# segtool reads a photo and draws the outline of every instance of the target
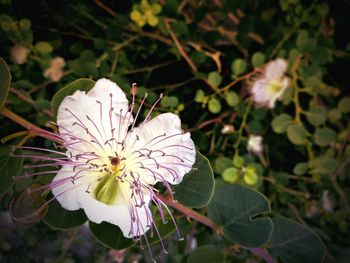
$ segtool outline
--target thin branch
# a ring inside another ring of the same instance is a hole
[[[185,50],[178,39],[176,35],[172,30],[170,24],[169,19],[164,19],[164,21],[166,28],[178,49],[180,53],[184,58],[189,65],[193,71],[197,72],[198,71],[197,68],[191,59],[190,59]]]

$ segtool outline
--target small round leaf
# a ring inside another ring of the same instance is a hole
[[[215,97],[214,97],[209,100],[208,107],[209,111],[215,114],[220,112],[221,110],[221,104],[219,100]]]
[[[284,133],[287,129],[287,128],[291,123],[292,125],[292,118],[290,115],[283,113],[274,118],[271,124],[272,128],[273,129],[275,133]]]
[[[288,126],[287,131],[287,136],[290,141],[294,144],[297,145],[301,145],[306,143],[307,141],[306,136],[306,132],[305,128],[301,125],[295,124]]]

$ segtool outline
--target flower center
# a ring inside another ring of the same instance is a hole
[[[115,176],[108,174],[105,175],[105,176],[101,178],[101,179],[96,186],[93,192],[94,198],[99,201],[108,205],[114,203],[115,199],[117,195],[117,182]]]
[[[112,159],[110,161],[112,166],[118,167],[118,166],[120,163],[120,159],[117,155],[117,157],[110,158]]]
[[[276,79],[269,81],[269,83],[267,85],[267,90],[268,90],[270,94],[274,94],[279,92],[282,88],[282,86],[283,86],[281,81]]]
[[[106,173],[103,177],[98,180],[97,184],[94,189],[93,195],[95,199],[108,205],[114,203],[117,195],[118,183],[119,179],[118,178],[122,172],[120,168],[121,164],[121,159],[117,156],[115,157],[110,157],[110,165],[111,163],[110,169],[106,169]]]

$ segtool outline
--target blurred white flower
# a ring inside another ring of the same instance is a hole
[[[262,144],[263,138],[262,136],[254,135],[250,135],[248,140],[247,149],[249,151],[258,154],[262,152],[263,150],[263,146]]]
[[[56,57],[51,60],[51,64],[50,67],[45,70],[44,75],[47,78],[55,82],[57,82],[62,78],[64,73],[63,71],[64,65],[65,67],[65,62],[64,58],[60,57]]]
[[[14,63],[19,65],[23,64],[27,62],[27,58],[30,52],[31,51],[27,48],[19,44],[15,44],[11,49],[11,59]]]
[[[266,66],[263,72],[262,76],[258,77],[253,84],[251,90],[252,95],[255,102],[260,105],[266,106],[270,108],[274,108],[277,99],[280,99],[283,94],[288,86],[288,79],[285,75],[288,66],[287,62],[283,59],[278,58],[278,59],[269,62]]]
[[[324,190],[322,193],[322,207],[325,211],[329,212],[333,212],[335,205],[334,197],[330,194],[329,190]]]
[[[235,129],[233,125],[225,124],[222,129],[221,132],[223,134],[230,134],[234,133]]]

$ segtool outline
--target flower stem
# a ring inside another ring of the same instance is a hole
[[[231,82],[221,89],[220,88],[219,93],[224,93],[228,91],[228,90],[239,82],[247,79],[253,75],[256,74],[256,70],[253,71],[248,73],[242,76],[237,78]]]
[[[165,204],[172,207],[177,210],[181,212],[187,216],[211,228],[215,230],[218,235],[220,235],[223,233],[223,229],[219,226],[215,224],[212,220],[187,207],[186,207],[179,203],[173,201],[173,200],[161,195],[157,195],[158,198]],[[268,263],[276,263],[275,259],[265,250],[267,249],[256,247],[258,248],[250,248],[242,246],[241,247],[248,250],[253,254],[258,256],[265,260]]]
[[[296,59],[291,69],[292,77],[292,84],[294,88],[294,95],[293,100],[295,108],[295,121],[297,124],[301,124],[301,116],[300,118],[301,113],[303,110],[300,105],[299,98],[299,87],[297,81],[298,83],[298,77],[297,70],[299,65],[301,61],[301,56],[299,55]]]
[[[238,136],[235,144],[234,147],[235,152],[235,156],[239,156],[238,148],[239,148],[240,143],[242,139],[242,137],[243,129],[245,128],[247,120],[248,115],[251,109],[252,103],[253,105],[253,101],[254,100],[250,99],[244,113],[243,117],[242,122],[238,131]]]
[[[31,132],[31,136],[39,136],[50,140],[62,144],[63,142],[64,141],[55,136],[51,133],[35,125],[13,112],[9,110],[5,107],[4,107],[0,110],[0,114],[8,118],[17,123]]]
[[[187,207],[183,206],[183,205],[161,195],[158,195],[158,197],[161,201],[167,205],[172,207],[181,212],[187,216],[209,227],[214,229],[219,235],[222,231],[220,227],[215,224],[212,220]]]

